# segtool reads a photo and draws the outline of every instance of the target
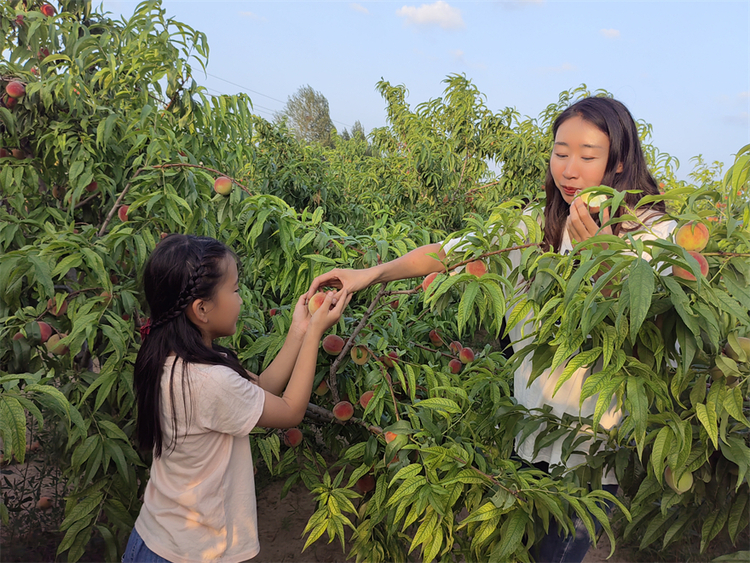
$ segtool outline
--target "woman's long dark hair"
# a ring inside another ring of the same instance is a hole
[[[639,193],[627,193],[624,199],[625,205],[632,209],[644,195],[658,195],[659,191],[655,180],[649,172],[641,146],[635,121],[627,108],[620,102],[612,98],[600,97],[589,97],[581,100],[570,106],[559,115],[553,125],[553,137],[555,137],[560,126],[570,118],[578,116],[596,127],[608,136],[610,145],[607,163],[601,184],[620,191],[637,189]],[[548,166],[545,183],[546,197],[545,214],[545,225],[543,243],[546,250],[559,248],[570,208],[557,187]],[[657,215],[665,213],[666,207],[663,201],[652,203],[650,209]],[[624,230],[622,223],[613,225],[614,235]],[[627,208],[621,207],[613,214],[618,217],[627,212]],[[623,165],[621,171],[617,172],[619,165]]]
[[[156,247],[145,264],[143,275],[143,287],[151,318],[149,333],[144,339],[137,356],[134,371],[134,382],[138,406],[137,423],[137,434],[139,445],[143,450],[153,450],[155,458],[174,443],[175,434],[169,444],[165,444],[161,420],[162,398],[160,390],[166,359],[170,353],[183,360],[182,376],[183,402],[189,418],[189,385],[187,375],[188,364],[193,363],[228,366],[245,378],[250,378],[233,352],[215,344],[210,348],[204,343],[200,329],[188,319],[185,310],[197,299],[212,299],[225,273],[224,258],[234,255],[229,248],[217,240],[207,237],[173,234],[162,240]],[[173,428],[177,426],[175,410],[174,383],[176,362],[173,362],[170,378],[170,397]]]

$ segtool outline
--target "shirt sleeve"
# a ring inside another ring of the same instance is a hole
[[[201,425],[208,430],[219,432],[235,436],[248,435],[256,425],[263,411],[265,396],[265,392],[262,388],[237,374],[234,370],[225,366],[212,366],[207,370],[204,382],[199,391],[197,416]]]

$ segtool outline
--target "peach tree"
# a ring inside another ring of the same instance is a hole
[[[0,187],[0,431],[5,459],[26,460],[27,414],[56,438],[46,443],[65,471],[67,487],[59,552],[74,562],[95,537],[103,539],[107,560],[117,561],[138,511],[150,460],[134,443],[133,363],[140,344],[138,329],[146,315],[137,274],[164,233],[181,232],[218,237],[241,257],[241,292],[246,305],[236,334],[228,340],[248,369],[259,373],[279,351],[291,319],[291,306],[316,275],[334,266],[364,267],[395,258],[417,246],[472,232],[470,250],[449,257],[445,270],[457,275],[399,282],[362,292],[332,333],[340,337],[321,351],[314,394],[300,434],[258,430],[250,437],[257,459],[275,475],[291,474],[286,487],[301,479],[320,503],[308,526],[308,542],[348,537],[353,558],[380,560],[528,560],[535,541],[553,519],[569,529],[573,512],[614,534],[602,507],[611,496],[589,487],[606,467],[616,470],[626,494],[619,508],[629,522],[624,532],[670,543],[698,529],[707,544],[724,529],[734,541],[747,523],[747,309],[747,200],[747,155],[744,151],[722,182],[691,186],[676,182],[669,159],[647,144],[651,166],[668,185],[676,219],[708,226],[707,271],[674,241],[609,240],[610,250],[584,244],[567,258],[540,252],[538,223],[520,210],[529,199],[538,209],[552,119],[569,101],[589,93],[584,87],[564,94],[536,120],[486,109],[481,93],[463,76],[449,76],[444,96],[409,109],[404,88],[378,84],[388,106],[388,124],[365,141],[334,138],[334,147],[300,146],[288,132],[255,116],[247,96],[208,96],[193,77],[193,65],[206,66],[208,49],[206,36],[170,18],[158,2],[141,3],[131,18],[116,21],[86,1],[10,2],[0,5],[4,60],[0,61]],[[601,432],[596,420],[556,419],[546,412],[525,412],[513,400],[512,372],[522,353],[533,352],[538,370],[570,357],[580,365],[607,364],[585,390],[607,400],[616,394],[629,414],[616,431]],[[512,455],[513,436],[544,426],[537,443],[566,434],[573,452],[580,430],[590,431],[605,450],[585,466],[549,474],[522,466]],[[534,347],[514,355],[495,340],[529,314],[536,323]],[[611,263],[608,291],[585,275],[604,261]],[[19,506],[4,497],[0,512],[5,523]],[[694,273],[694,282],[665,273],[669,265]],[[503,162],[504,177],[493,175],[486,161]],[[512,291],[521,277],[532,285],[523,296]],[[522,254],[521,267],[509,267],[510,248]]]

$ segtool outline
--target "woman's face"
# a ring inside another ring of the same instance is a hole
[[[550,170],[556,186],[567,203],[571,204],[577,192],[587,188],[601,185],[607,165],[610,144],[608,136],[594,125],[579,116],[575,116],[568,119],[559,126],[555,137],[553,149],[550,161]]]

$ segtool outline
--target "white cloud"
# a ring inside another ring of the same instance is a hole
[[[600,34],[608,38],[616,39],[620,37],[620,31],[616,29],[600,29]]]
[[[369,10],[365,7],[357,3],[351,3],[350,6],[351,9],[358,12],[369,15]]]
[[[438,26],[444,29],[460,29],[465,27],[460,10],[451,6],[442,0],[439,0],[432,4],[424,4],[419,7],[409,6],[404,6],[396,12],[398,16],[406,18],[407,23],[419,26]]]
[[[252,12],[247,11],[238,12],[240,16],[249,18],[254,20],[261,21],[266,21],[266,18],[263,17],[256,14]]]

